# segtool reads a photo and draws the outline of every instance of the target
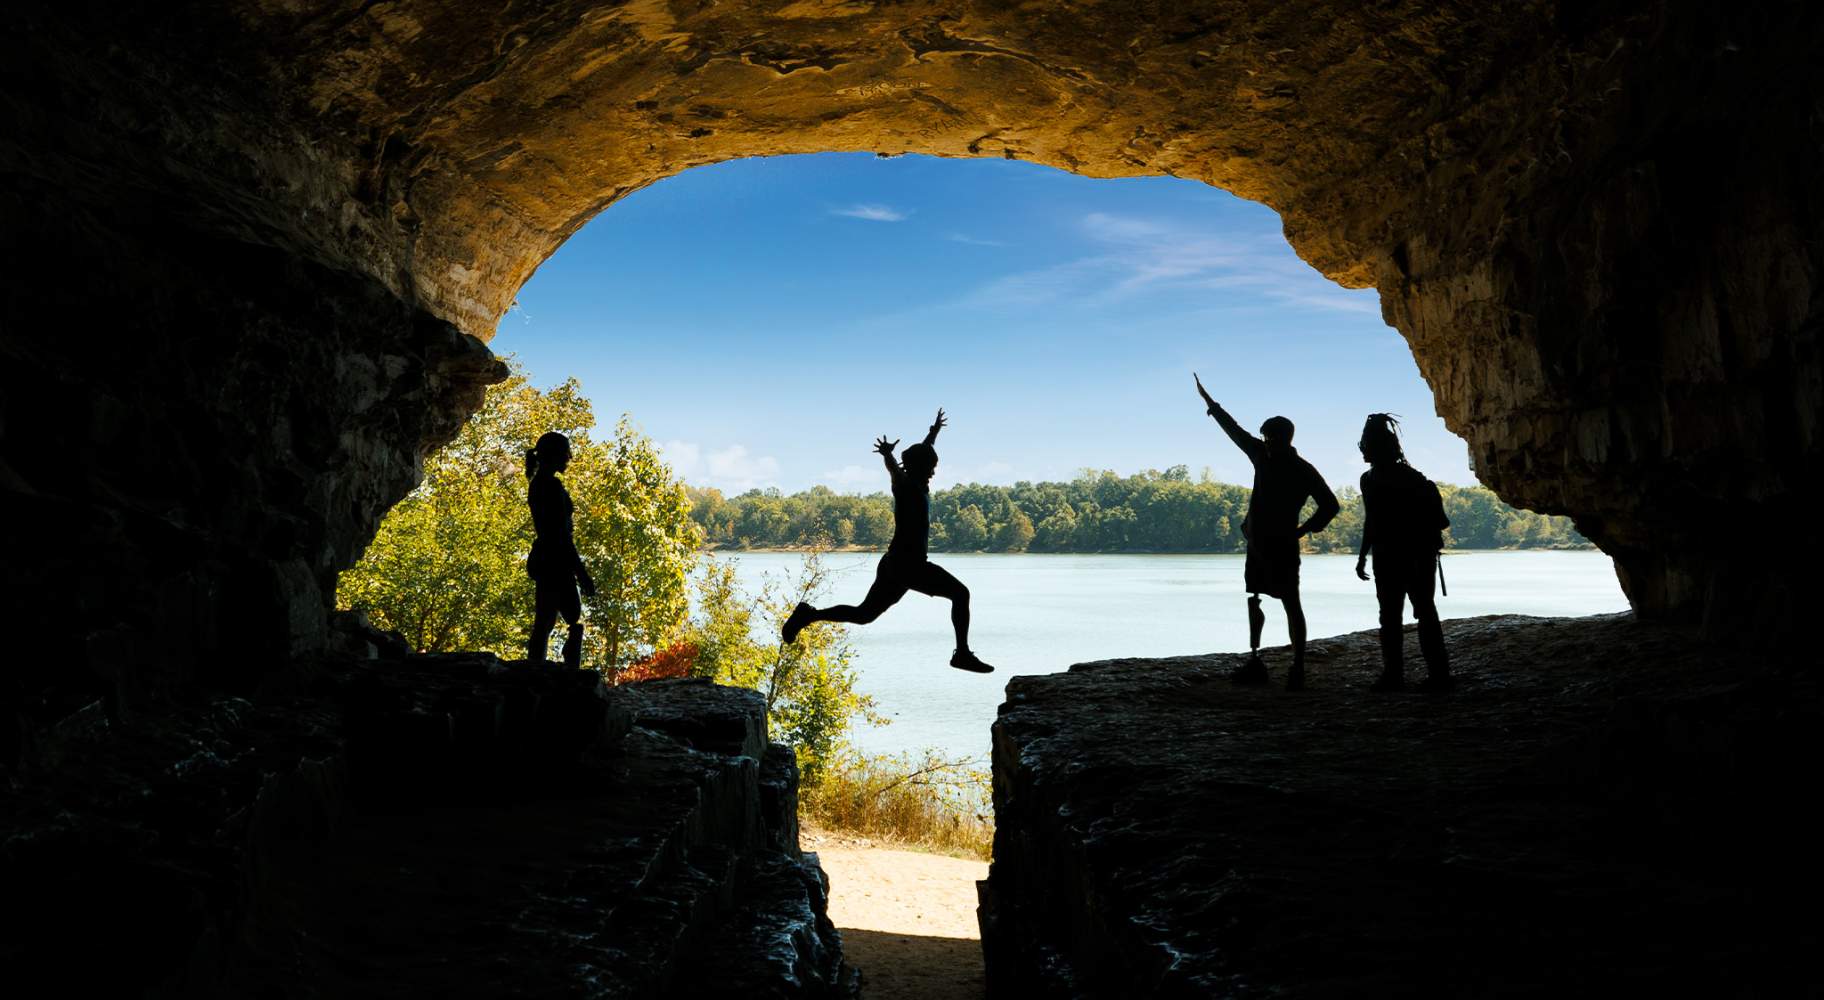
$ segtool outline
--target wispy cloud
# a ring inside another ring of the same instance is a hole
[[[1003,276],[976,291],[969,300],[972,305],[1021,307],[1056,302],[1106,304],[1149,293],[1207,290],[1222,290],[1281,306],[1378,314],[1378,299],[1372,291],[1342,289],[1300,260],[1276,231],[1213,235],[1168,222],[1097,212],[1079,219],[1079,230],[1097,252],[1052,266]]]
[[[968,245],[987,247],[1003,247],[1007,246],[1006,242],[995,240],[978,238],[966,234],[953,232],[946,235],[947,240]]]
[[[863,203],[830,210],[832,214],[875,222],[899,222],[909,217],[910,212],[902,211],[883,204],[871,203]]]
[[[751,489],[778,485],[781,468],[777,459],[769,455],[754,455],[743,445],[735,444],[716,450],[706,450],[695,442],[667,441],[660,446],[662,453],[677,475],[694,484],[708,485],[727,492],[743,492]]]
[[[843,489],[865,488],[871,486],[879,487],[885,485],[886,477],[881,465],[866,466],[850,464],[838,469],[827,471],[823,474],[823,480],[833,486]]]

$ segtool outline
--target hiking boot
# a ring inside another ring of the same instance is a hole
[[[784,624],[781,632],[783,643],[794,644],[801,630],[808,624],[812,609],[807,603],[799,602]]]
[[[1368,687],[1371,692],[1396,692],[1405,690],[1406,686],[1402,675],[1384,673]]]
[[[962,649],[954,652],[949,665],[958,669],[979,673],[988,673],[994,670],[992,666],[982,661],[970,650]]]
[[[1416,686],[1419,691],[1430,693],[1441,693],[1451,691],[1454,686],[1454,680],[1450,674],[1433,674],[1428,676]]]
[[[1285,684],[1285,691],[1301,691],[1305,689],[1305,670],[1302,664],[1295,663],[1289,670]]]
[[[1230,677],[1232,683],[1239,685],[1254,685],[1266,683],[1269,679],[1267,667],[1262,659],[1257,655],[1252,655],[1246,663],[1231,672]]]

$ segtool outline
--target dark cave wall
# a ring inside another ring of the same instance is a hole
[[[337,573],[361,553],[384,511],[417,484],[422,454],[451,437],[503,368],[479,341],[405,304],[370,279],[326,268],[284,252],[74,202],[58,190],[24,185],[7,191],[0,247],[13,265],[0,310],[10,334],[0,346],[0,490],[4,498],[9,550],[0,584],[26,650],[89,666],[92,685],[126,709],[168,683],[237,679],[211,674],[231,657],[237,673],[321,646]]]
[[[1768,571],[1745,540],[1749,525],[1783,524],[1815,494],[1818,447],[1819,11],[1802,4],[1388,5],[1371,8],[1248,2],[1010,8],[974,3],[548,4],[534,11],[406,0],[390,4],[229,5],[204,11],[146,4],[25,4],[0,55],[0,176],[6,177],[0,490],[8,509],[5,599],[57,649],[74,647],[118,689],[141,662],[181,674],[226,647],[277,657],[319,644],[335,572],[358,557],[381,512],[415,483],[419,455],[452,434],[498,369],[480,342],[527,274],[576,227],[629,191],[690,166],[745,155],[850,149],[1017,157],[1097,176],[1169,173],[1201,179],[1274,206],[1304,258],[1346,285],[1374,284],[1484,478],[1511,502],[1568,515],[1613,555],[1639,611],[1761,625],[1803,605],[1805,558]]]
[[[1467,438],[1477,475],[1511,502],[1576,518],[1579,529],[1612,555],[1629,600],[1644,614],[1706,622],[1717,632],[1750,642],[1791,633],[1818,596],[1809,574],[1793,569],[1814,559],[1820,546],[1799,520],[1818,495],[1824,458],[1818,423],[1824,395],[1818,340],[1824,321],[1824,133],[1816,110],[1824,105],[1823,40],[1816,18],[1782,18],[1777,8],[1731,9],[1719,5],[1678,16],[1637,17],[1623,24],[1608,59],[1585,58],[1568,76],[1576,86],[1556,93],[1554,129],[1546,142],[1482,151],[1425,182],[1435,219],[1397,244],[1378,276],[1388,320],[1405,333],[1452,427]]]

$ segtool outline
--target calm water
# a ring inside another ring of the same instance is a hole
[[[861,686],[891,724],[854,733],[856,745],[867,753],[894,753],[932,746],[956,754],[987,754],[992,723],[1009,675],[1058,672],[1074,663],[1100,659],[1244,651],[1247,643],[1241,555],[1021,555],[945,553],[934,558],[970,587],[973,597],[972,647],[998,671],[983,677],[947,667],[953,644],[947,602],[912,593],[871,625],[850,629]],[[1573,616],[1622,611],[1627,607],[1608,557],[1598,552],[1521,552],[1454,552],[1443,559],[1451,595],[1438,599],[1445,619],[1500,613]],[[1355,579],[1352,555],[1304,555],[1300,585],[1312,637],[1369,629],[1377,624],[1372,585]],[[858,603],[873,578],[874,553],[844,553],[824,557],[833,572],[829,597],[818,603]],[[724,553],[751,588],[770,572],[776,578],[793,574],[803,558],[792,553]],[[1263,646],[1287,643],[1284,620],[1275,602],[1270,601]]]

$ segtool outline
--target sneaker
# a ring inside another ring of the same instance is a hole
[[[1448,674],[1434,674],[1428,676],[1416,686],[1421,692],[1435,693],[1449,692],[1454,686],[1453,678]]]
[[[1230,677],[1232,683],[1239,685],[1265,684],[1268,680],[1268,671],[1264,662],[1258,655],[1251,656],[1246,663],[1231,672]]]
[[[994,670],[992,666],[982,661],[970,650],[956,650],[950,661],[950,666],[959,669],[979,673],[988,673]]]
[[[1285,684],[1285,691],[1301,691],[1305,689],[1305,672],[1302,665],[1295,665],[1289,670]]]
[[[808,623],[812,609],[807,603],[799,602],[782,627],[782,638],[785,643],[790,644],[795,643],[797,636]]]
[[[1371,692],[1395,692],[1405,690],[1406,686],[1402,675],[1392,674],[1383,674],[1368,687]]]

